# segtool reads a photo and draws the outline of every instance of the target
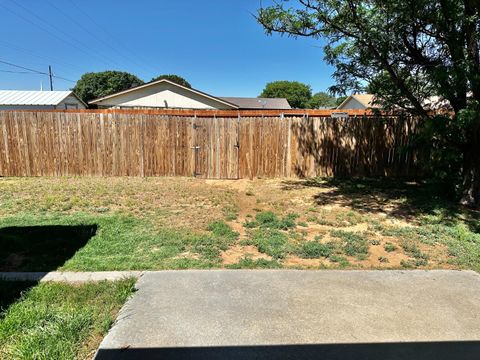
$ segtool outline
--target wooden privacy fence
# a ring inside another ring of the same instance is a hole
[[[344,118],[297,116],[251,116],[215,117],[180,116],[131,112],[58,112],[0,111],[0,176],[55,176],[78,175],[119,176],[193,176],[229,179],[261,177],[366,176],[414,176],[420,171],[416,153],[404,150],[416,130],[416,121],[410,118],[386,117],[356,117]]]

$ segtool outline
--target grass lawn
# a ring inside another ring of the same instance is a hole
[[[71,285],[55,283],[42,283],[29,289],[24,289],[28,284],[22,283],[0,282],[0,290],[2,294],[2,309],[4,310],[0,316],[0,359],[91,359],[103,337],[111,326],[120,308],[133,291],[133,279],[116,282],[89,283],[81,285]],[[12,304],[7,305],[7,298]]]
[[[180,178],[2,178],[0,185],[0,271],[101,270],[213,268],[264,268],[425,269],[436,268],[480,270],[480,225],[478,212],[461,207],[444,199],[442,191],[427,184],[371,179],[344,181],[329,179],[295,180],[290,179],[222,181]]]

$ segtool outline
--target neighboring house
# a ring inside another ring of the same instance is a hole
[[[88,106],[71,91],[34,91],[12,90],[0,90],[0,110],[43,110],[66,109],[84,109]]]
[[[218,97],[190,88],[177,84],[166,79],[162,79],[132,88],[94,100],[89,102],[90,105],[94,105],[100,108],[168,108],[201,109],[231,109],[235,110],[242,109],[289,109],[291,108],[286,99],[237,98]]]
[[[224,100],[237,105],[241,109],[292,109],[286,98],[257,98],[235,97],[220,97]]]
[[[357,109],[361,110],[371,108],[378,108],[378,105],[373,104],[375,97],[373,94],[354,94],[347,97],[337,108],[343,110],[352,110]]]

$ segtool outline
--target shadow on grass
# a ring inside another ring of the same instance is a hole
[[[0,272],[11,272],[24,271],[45,272],[54,271],[68,260],[94,236],[97,230],[97,225],[73,226],[50,225],[45,226],[5,227],[0,229]],[[4,281],[0,280],[0,311],[5,310],[21,297],[22,292],[35,285],[37,282],[27,281]]]
[[[0,271],[42,271],[46,272],[55,270],[62,265],[69,259],[93,237],[97,230],[97,225],[66,226],[56,225],[43,226],[7,227],[0,228]]]
[[[3,317],[2,312],[8,308],[8,307],[19,299],[24,291],[28,290],[31,287],[37,284],[37,282],[27,281],[20,281],[16,282],[8,281],[4,281],[0,280],[0,319]]]
[[[367,359],[371,360],[416,359],[430,360],[453,359],[459,360],[476,358],[480,351],[480,342],[476,341],[453,341],[451,342],[420,342],[349,344],[329,344],[285,345],[200,347],[156,348],[140,349],[136,348],[112,349],[100,349],[95,359],[100,360],[117,359],[121,360],[140,359],[228,359],[232,360],[247,359],[293,359],[297,360],[310,359],[351,360]]]
[[[441,215],[442,223],[446,225],[453,225],[461,217],[467,224],[473,232],[480,232],[480,212],[457,205],[453,195],[445,187],[438,184],[382,178],[370,179],[361,178],[355,179],[324,178],[317,179],[295,180],[284,181],[283,187],[285,191],[308,187],[319,188],[319,193],[314,196],[314,201],[319,205],[329,205],[336,204],[342,206],[347,206],[357,211],[365,213],[387,213],[391,216],[405,220],[414,220],[423,215]]]

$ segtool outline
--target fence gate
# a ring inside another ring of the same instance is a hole
[[[232,118],[195,118],[193,125],[194,130],[193,135],[193,150],[195,153],[195,176],[203,178],[214,179],[239,179],[239,123],[238,119]]]

